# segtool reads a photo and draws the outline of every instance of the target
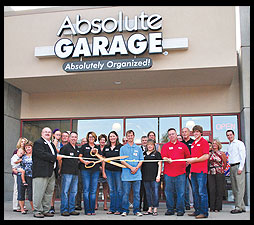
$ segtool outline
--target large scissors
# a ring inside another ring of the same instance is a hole
[[[126,168],[127,167],[119,163],[111,161],[113,160],[122,159],[128,158],[130,156],[120,156],[105,158],[98,154],[98,150],[94,148],[90,151],[90,155],[92,156],[96,156],[99,160],[94,162],[88,163],[92,165],[85,165],[85,168],[90,168],[94,167],[97,163],[103,162],[103,161],[111,164],[122,168]]]

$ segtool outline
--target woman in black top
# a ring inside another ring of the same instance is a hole
[[[155,148],[155,141],[151,139],[148,139],[147,144],[147,149],[144,153],[144,163],[142,165],[142,170],[141,168],[142,174],[142,180],[143,180],[146,193],[147,202],[148,206],[148,211],[143,215],[147,215],[152,214],[155,216],[158,215],[157,210],[158,205],[159,207],[159,198],[158,191],[160,179],[161,170],[161,166],[162,162],[161,161],[157,162],[145,162],[147,160],[162,160],[161,155]],[[152,212],[152,207],[154,207],[154,212]]]
[[[110,190],[110,209],[107,213],[107,214],[111,214],[120,215],[122,212],[122,190],[121,171],[122,171],[121,167],[116,166],[108,163],[103,162],[102,165],[103,178],[107,178]],[[120,148],[123,146],[119,142],[118,134],[114,131],[111,131],[108,136],[108,144],[104,147],[103,154],[106,158],[120,156]]]
[[[94,166],[90,168],[86,168],[85,165],[90,166],[91,166],[94,161],[94,160],[89,161],[89,159],[88,160],[80,159],[81,163],[82,162],[80,166],[83,185],[83,191],[84,207],[85,215],[96,215],[95,212],[95,206],[96,192],[97,186],[100,170],[100,163],[95,164]],[[86,137],[88,141],[88,143],[83,145],[80,150],[80,157],[89,158],[96,159],[100,160],[95,156],[91,156],[90,152],[91,152],[92,149],[97,149],[99,155],[100,154],[101,156],[101,151],[100,149],[95,143],[97,139],[97,135],[92,131],[88,132]]]

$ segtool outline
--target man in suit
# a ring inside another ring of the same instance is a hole
[[[58,155],[57,156],[57,151],[54,144],[50,141],[52,133],[51,129],[48,127],[42,128],[41,136],[38,140],[34,142],[32,157],[33,164],[32,168],[33,182],[33,195],[34,213],[34,217],[40,218],[47,217],[51,217],[55,215],[48,212],[50,208],[50,204],[54,189],[55,183],[55,179],[58,173],[58,161],[63,157]]]

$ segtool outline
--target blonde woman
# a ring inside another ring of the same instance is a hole
[[[17,198],[18,197],[17,180],[17,174],[16,174],[12,172],[12,175],[14,179],[13,194],[13,211],[16,212],[21,212]],[[17,150],[21,148],[25,151],[25,147],[24,149],[25,144],[29,141],[26,138],[22,137],[20,137],[17,142],[16,146],[16,150],[13,153],[13,155],[17,153]]]
[[[208,187],[210,199],[210,211],[213,212],[218,212],[223,209],[222,208],[222,203],[225,185],[225,178],[224,171],[226,167],[227,163],[227,161],[225,153],[219,150],[223,147],[222,146],[219,140],[213,140],[212,145],[212,149],[209,154],[209,159],[208,163],[209,167],[208,176]]]

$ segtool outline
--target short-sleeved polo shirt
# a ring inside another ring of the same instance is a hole
[[[165,157],[170,158],[173,160],[177,159],[181,159],[190,158],[190,153],[186,145],[181,142],[177,140],[176,143],[169,142],[163,145],[161,152],[161,157],[163,158]],[[163,173],[169,176],[174,177],[181,175],[185,173],[186,173],[186,162],[184,161],[182,162],[171,162],[173,163],[164,162],[164,168]]]
[[[120,150],[120,156],[129,156],[129,157],[125,159],[129,160],[144,160],[143,152],[140,146],[133,144],[131,147],[128,142],[127,144],[121,147]],[[142,178],[141,169],[139,168],[137,172],[135,174],[131,174],[131,170],[128,168],[122,168],[122,172],[121,177],[122,181],[133,181],[142,180]],[[131,162],[127,161],[128,164],[134,167],[135,167],[138,165],[139,161]]]
[[[193,142],[191,148],[191,157],[198,157],[198,158],[204,155],[205,154],[209,154],[209,145],[207,141],[202,137],[201,138],[197,143]],[[191,168],[190,172],[201,173],[201,172],[206,173],[208,172],[208,160],[204,160],[204,161],[191,164]]]
[[[105,146],[102,152],[102,155],[107,158],[120,156],[120,148],[124,145],[120,144],[116,146],[112,149],[111,148],[111,147],[107,145],[108,146]],[[107,163],[105,164],[105,168],[106,170],[115,171],[120,171],[123,169],[120,167],[116,166],[109,163]],[[116,162],[120,163],[117,161],[116,161]],[[114,161],[113,159],[112,161]]]

